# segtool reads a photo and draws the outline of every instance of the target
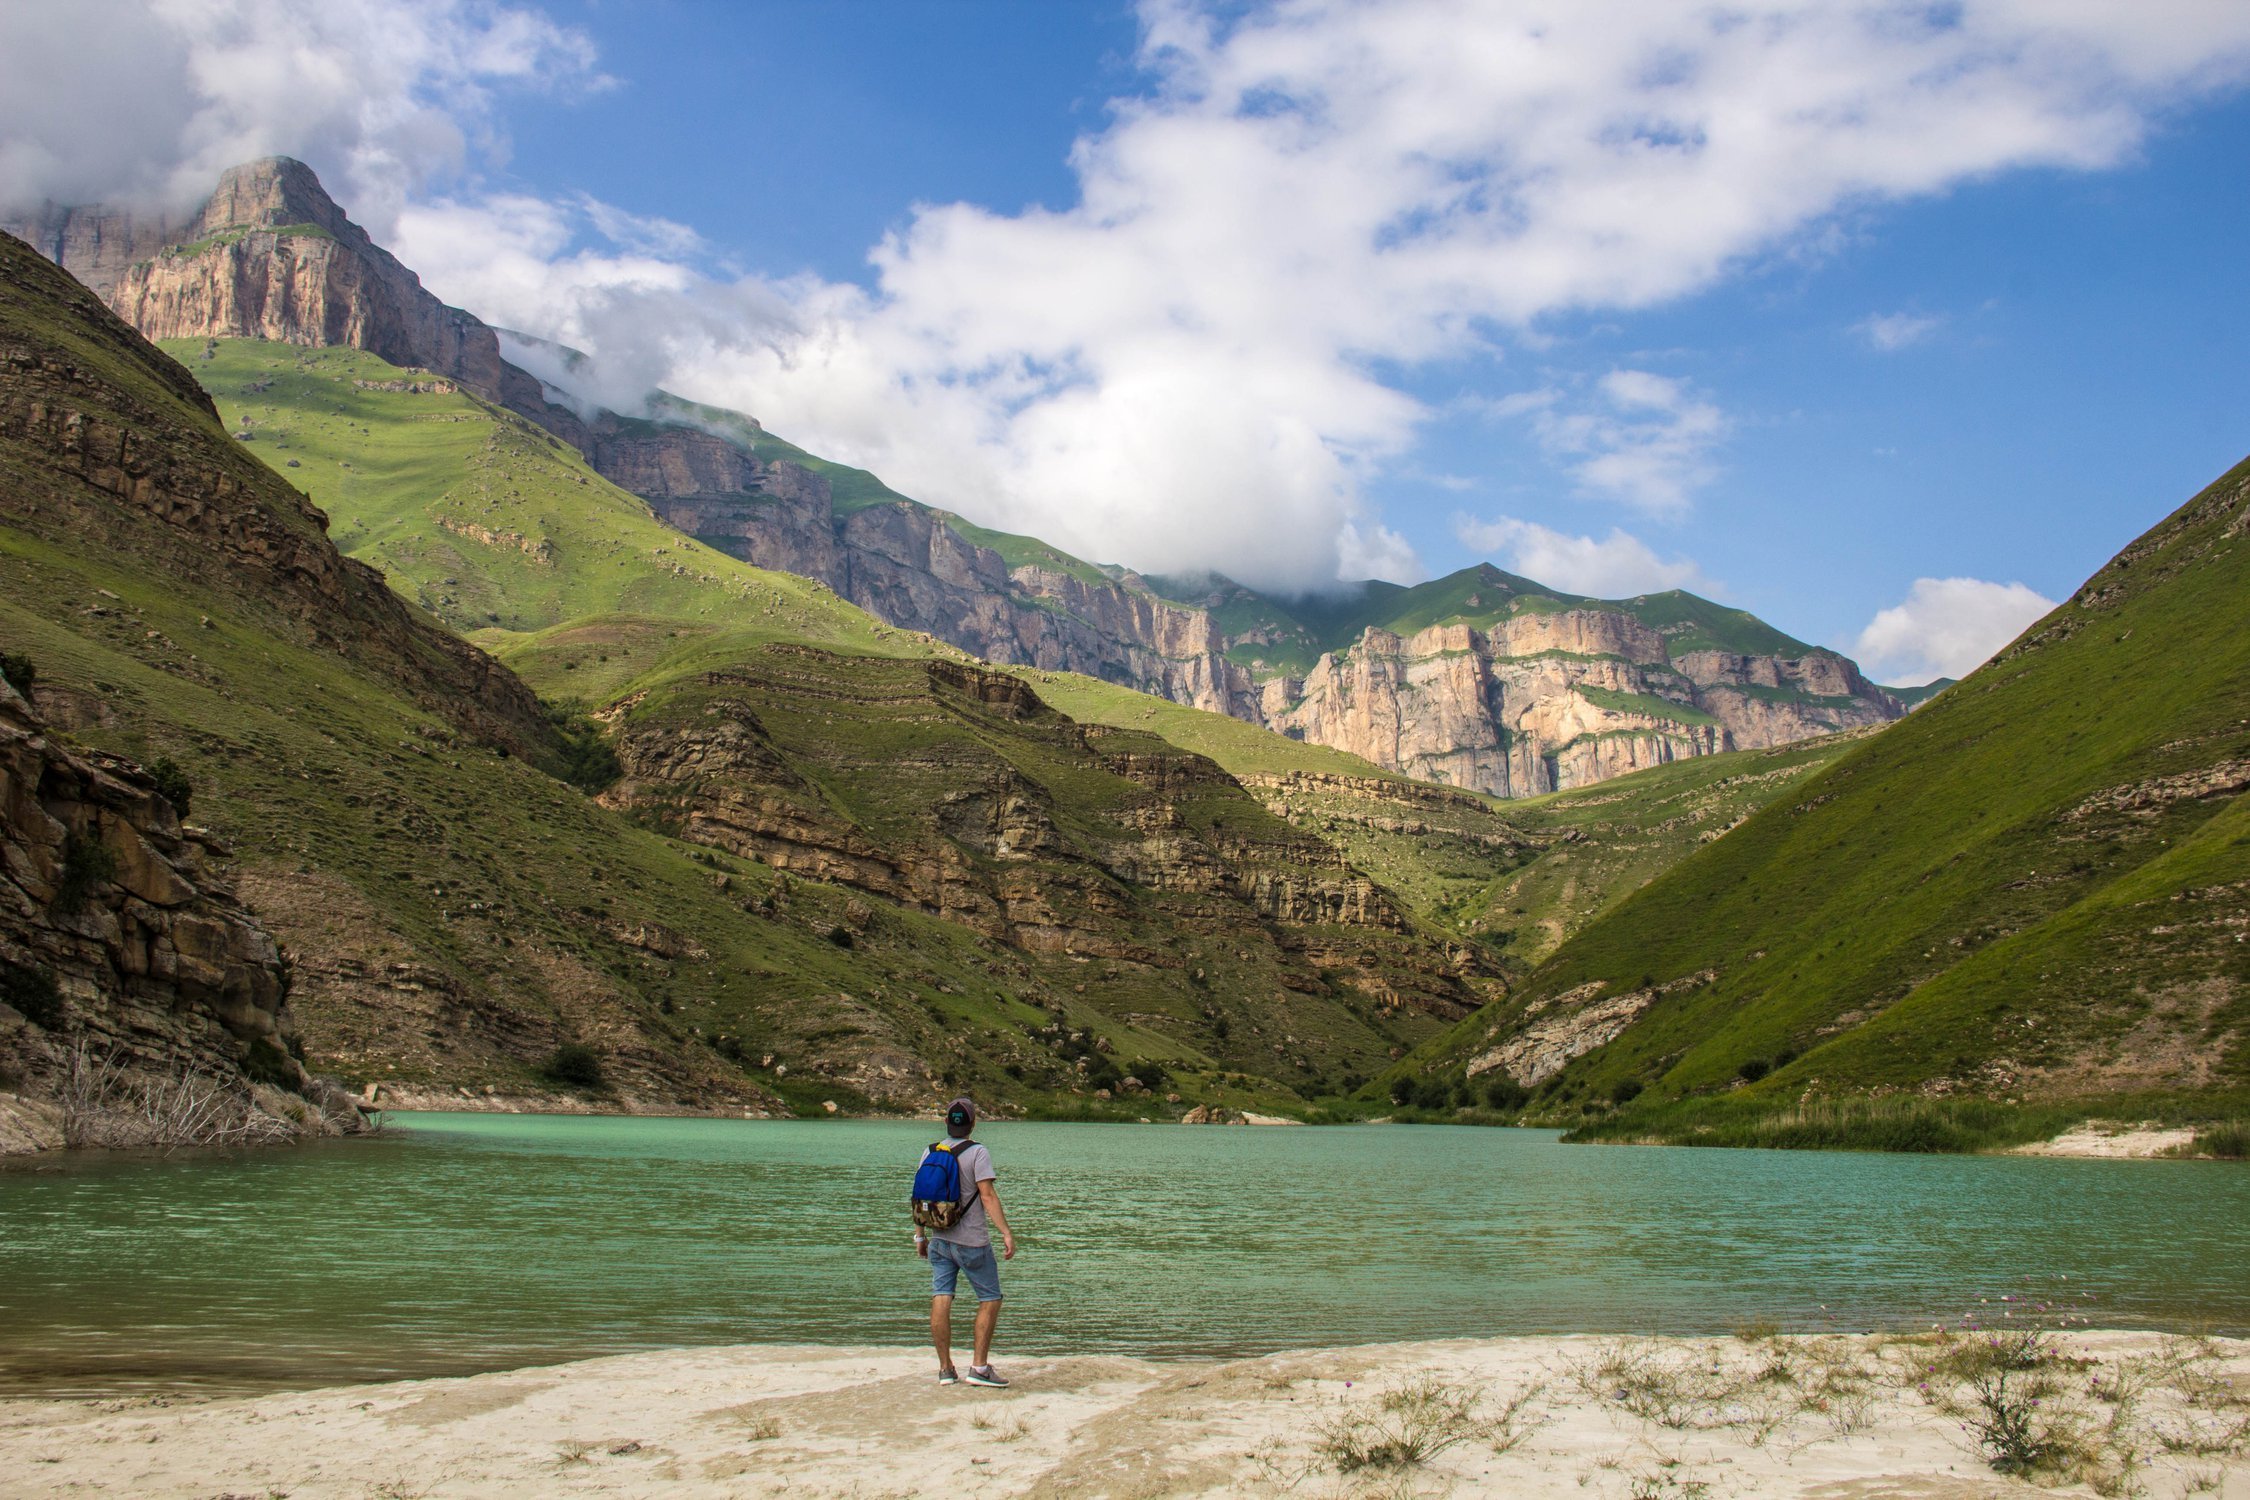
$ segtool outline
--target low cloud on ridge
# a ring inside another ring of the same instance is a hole
[[[1410,451],[1427,411],[1394,372],[1507,342],[1548,315],[1646,306],[1698,291],[1863,204],[1912,198],[2015,167],[2102,168],[2128,157],[2158,111],[2241,79],[2250,49],[2250,9],[2189,1],[1975,0],[1949,7],[1750,0],[1723,13],[1652,0],[1590,8],[1573,0],[1279,0],[1244,12],[1191,0],[1143,0],[1145,88],[1073,148],[1079,202],[1004,216],[970,204],[925,205],[871,253],[867,285],[714,275],[689,228],[578,199],[484,193],[472,171],[505,158],[491,104],[501,90],[601,87],[591,44],[530,7],[367,0],[305,8],[261,0],[124,0],[0,13],[0,196],[176,195],[233,159],[279,150],[307,158],[436,291],[496,322],[593,350],[615,392],[653,383],[751,412],[812,449],[874,468],[909,493],[1090,556],[1165,572],[1215,568],[1271,588],[1310,588],[1357,569],[1414,575],[1413,550],[1362,501],[1365,479]],[[1601,377],[1598,401],[1534,417],[1533,441],[1590,497],[1681,514],[1710,482],[1727,423],[1717,398],[1640,370]],[[120,100],[113,120],[84,119],[94,97]]]
[[[1878,680],[1899,685],[1919,685],[1941,677],[1960,678],[1973,671],[2057,605],[2024,584],[1958,578],[1917,578],[1903,602],[1879,612],[1855,640],[1852,650],[1864,669]]]
[[[1613,599],[1673,589],[1687,589],[1706,594],[1724,593],[1691,559],[1663,559],[1641,539],[1614,527],[1605,538],[1569,534],[1527,520],[1505,516],[1483,519],[1461,513],[1454,518],[1455,536],[1469,549],[1490,556],[1514,573],[1568,592]]]

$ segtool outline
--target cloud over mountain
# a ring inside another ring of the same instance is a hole
[[[2003,584],[1970,578],[1917,578],[1904,601],[1879,612],[1857,638],[1852,649],[1864,668],[1880,681],[1914,686],[1941,677],[1963,678],[2055,607],[2055,602],[2020,583]]]
[[[1466,515],[1455,516],[1454,532],[1463,545],[1501,560],[1510,571],[1570,592],[1612,599],[1682,587],[1710,594],[1716,587],[1693,561],[1661,558],[1641,539],[1614,527],[1605,538],[1570,534],[1507,515],[1485,520]]]
[[[715,272],[686,226],[621,216],[604,204],[480,193],[461,162],[494,158],[489,102],[497,88],[598,85],[584,38],[529,9],[360,2],[301,8],[246,0],[141,0],[140,6],[11,8],[0,21],[0,190],[86,197],[175,190],[235,156],[287,150],[342,178],[352,206],[441,292],[491,319],[595,351],[610,395],[653,382],[755,412],[793,438],[987,524],[1034,532],[1084,555],[1170,572],[1214,567],[1271,588],[1312,587],[1358,568],[1411,574],[1419,564],[1362,498],[1367,477],[1407,455],[1428,412],[1411,378],[1437,361],[1506,351],[1551,317],[1678,299],[1818,235],[1839,213],[1928,194],[2012,168],[2103,168],[2130,155],[2160,109],[2241,78],[2250,51],[2250,9],[2183,0],[1837,5],[1759,0],[1718,10],[1641,0],[1594,7],[1568,0],[1280,0],[1253,6],[1144,0],[1140,82],[1072,149],[1076,202],[1006,214],[970,203],[924,205],[871,252],[864,285]],[[1639,366],[1581,373],[1571,393],[1528,413],[1532,448],[1588,498],[1678,514],[1707,499],[1728,429],[1723,398]],[[81,142],[55,135],[67,92],[88,87],[72,46],[127,31],[122,117]]]

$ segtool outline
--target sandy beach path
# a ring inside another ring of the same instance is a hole
[[[216,1497],[375,1500],[462,1496],[1017,1496],[1101,1500],[1197,1495],[1502,1495],[1681,1500],[1732,1495],[1911,1500],[2108,1492],[2250,1500],[2250,1343],[2087,1332],[2070,1336],[2046,1368],[2048,1418],[2076,1433],[2077,1456],[2024,1480],[1995,1473],[1949,1395],[1970,1390],[1938,1370],[1975,1342],[1862,1337],[1683,1340],[1536,1338],[1359,1347],[1226,1362],[1084,1357],[1008,1360],[1013,1389],[938,1388],[926,1353],[756,1346],[656,1352],[490,1375],[224,1399],[0,1402],[0,1496]],[[1397,1441],[1433,1443],[1455,1438],[1417,1463],[1390,1463]]]

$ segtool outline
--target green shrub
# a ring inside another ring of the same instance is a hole
[[[1152,1058],[1144,1058],[1133,1062],[1122,1071],[1137,1079],[1152,1091],[1161,1091],[1170,1079],[1169,1069],[1163,1062]]]
[[[115,853],[102,840],[84,838],[74,833],[67,837],[53,910],[57,915],[70,916],[82,910],[87,899],[98,886],[114,879],[118,869]]]
[[[1612,1085],[1609,1091],[1609,1097],[1612,1102],[1619,1105],[1627,1104],[1643,1092],[1644,1085],[1639,1079],[1625,1078]]]
[[[0,999],[32,1023],[49,1032],[61,1029],[65,1008],[58,986],[51,973],[31,967],[0,960]]]
[[[839,948],[852,949],[856,941],[850,929],[841,925],[832,925],[826,934],[828,941]]]
[[[193,790],[191,780],[182,768],[168,756],[158,758],[146,768],[157,790],[172,806],[178,817],[184,820],[189,816]]]
[[[35,665],[28,656],[15,653],[0,652],[0,677],[4,677],[21,694],[28,698],[31,692],[37,676]]]
[[[568,1087],[598,1092],[607,1086],[606,1076],[600,1057],[592,1048],[580,1043],[565,1043],[558,1047],[543,1066],[542,1073],[551,1081]]]
[[[2193,1144],[2199,1151],[2217,1158],[2231,1160],[2250,1159],[2250,1124],[2234,1121],[2201,1127],[2196,1133]]]
[[[1740,1078],[1747,1083],[1755,1083],[1769,1074],[1774,1067],[1770,1058],[1758,1057],[1745,1061],[1738,1070]]]
[[[1529,1091],[1504,1073],[1493,1078],[1485,1087],[1485,1104],[1492,1110],[1505,1113],[1519,1111],[1527,1105],[1531,1097]]]
[[[591,795],[600,794],[622,777],[622,766],[602,727],[577,709],[549,709],[550,721],[554,724],[562,741],[561,780]]]

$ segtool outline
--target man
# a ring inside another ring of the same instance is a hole
[[[989,1352],[1002,1301],[998,1264],[991,1249],[990,1230],[997,1227],[1001,1237],[1001,1258],[1012,1260],[1016,1249],[996,1187],[996,1175],[987,1148],[971,1140],[976,1118],[975,1106],[968,1098],[958,1098],[949,1105],[945,1120],[958,1166],[964,1212],[950,1229],[916,1230],[916,1252],[929,1261],[932,1274],[931,1332],[940,1367],[939,1384],[955,1384],[963,1378],[954,1367],[951,1344],[951,1310],[959,1276],[965,1274],[979,1303],[974,1326],[973,1360],[965,1379],[972,1385],[1004,1389],[1009,1383],[989,1363]]]

